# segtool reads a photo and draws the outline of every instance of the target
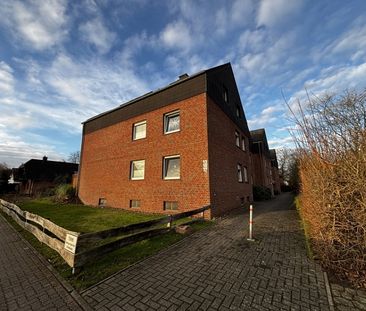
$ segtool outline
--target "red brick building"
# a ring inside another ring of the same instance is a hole
[[[88,120],[83,125],[83,131],[78,193],[80,198],[85,204],[96,205],[106,205],[119,208],[161,213],[181,212],[198,208],[208,204],[212,204],[211,217],[217,216],[252,200],[252,187],[248,177],[252,175],[251,168],[249,142],[250,135],[232,69],[229,63],[190,76],[183,74],[178,80],[163,88],[146,94],[122,105]]]
[[[277,156],[276,154],[276,150],[274,149],[270,149],[269,151],[270,153],[271,167],[271,171],[272,183],[275,196],[276,195],[281,193],[281,181],[279,173]]]
[[[274,190],[272,178],[272,172],[270,152],[268,145],[265,129],[259,129],[250,131],[251,137],[252,166],[253,172],[252,179],[253,177],[253,185],[268,188],[271,192],[272,196],[274,196]]]

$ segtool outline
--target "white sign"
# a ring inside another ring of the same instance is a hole
[[[203,160],[202,162],[203,168],[203,172],[207,172],[208,170],[208,160]]]
[[[66,237],[64,247],[66,250],[74,254],[75,254],[77,242],[78,236],[75,236],[70,234],[66,234]]]

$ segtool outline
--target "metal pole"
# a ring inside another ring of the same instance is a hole
[[[249,238],[246,240],[250,241],[254,241],[252,234],[253,218],[253,207],[251,204],[250,207],[249,212],[250,210],[249,217]]]

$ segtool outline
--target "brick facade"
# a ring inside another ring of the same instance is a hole
[[[212,206],[211,213],[204,213],[207,218],[219,216],[234,208],[239,207],[253,200],[251,178],[252,172],[249,146],[250,136],[249,131],[230,64],[225,64],[177,81],[162,89],[149,93],[122,106],[88,120],[84,123],[78,193],[80,199],[86,204],[97,206],[103,198],[102,203],[112,207],[157,213],[181,212],[198,208],[208,204]],[[180,179],[166,181],[163,177],[163,157],[180,154]],[[164,114],[177,110],[180,114],[180,131],[164,135]],[[145,171],[143,180],[131,180],[130,172],[131,164],[135,160],[145,160]],[[146,138],[133,141],[133,124],[146,120]],[[164,210],[164,201],[178,202],[178,211]],[[130,207],[130,200],[140,200],[140,207]],[[235,132],[240,136],[240,147],[236,146]],[[241,166],[242,182],[238,180],[238,164]],[[245,152],[242,148],[242,140],[245,140]]]
[[[140,200],[141,206],[135,210],[150,212],[164,213],[163,206],[163,201],[178,201],[179,207],[179,212],[198,208],[210,203],[209,181],[208,172],[203,171],[203,161],[208,160],[207,117],[206,95],[202,94],[186,100],[181,101],[85,135],[83,145],[82,160],[79,189],[79,197],[85,204],[98,205],[99,198],[105,198],[108,206],[130,209],[130,200]],[[181,159],[180,180],[166,180],[162,179],[163,169],[163,156],[179,155]],[[163,134],[163,114],[180,109],[180,131],[169,134]],[[145,176],[143,180],[130,180],[130,163],[134,160],[145,160]],[[147,122],[146,138],[133,141],[132,136],[133,124],[143,120]]]
[[[229,210],[239,207],[244,203],[253,200],[252,193],[252,185],[250,179],[252,173],[250,157],[249,143],[249,139],[234,123],[230,121],[226,114],[209,98],[208,100],[209,150],[211,203],[214,206],[213,211],[214,216],[223,214]],[[238,182],[237,168],[237,164],[241,164],[242,166],[247,168],[247,182],[243,178],[243,182]],[[242,150],[242,142],[240,138],[240,147],[236,146],[235,141],[235,131],[239,132],[241,138],[245,138],[245,151]]]

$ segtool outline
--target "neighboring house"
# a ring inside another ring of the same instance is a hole
[[[270,154],[271,164],[271,169],[272,183],[274,191],[274,194],[280,194],[281,192],[281,179],[279,174],[278,163],[276,152],[276,150],[275,149],[271,149],[269,150]]]
[[[56,184],[64,182],[71,183],[71,176],[78,171],[78,164],[55,161],[50,161],[44,156],[42,160],[32,159],[23,164],[17,169],[13,169],[13,179],[16,181],[21,182],[20,192],[26,194],[31,195],[41,193],[47,189],[55,186]]]
[[[251,137],[252,167],[253,165],[253,185],[263,187],[270,189],[272,197],[274,194],[274,189],[273,185],[272,176],[271,159],[265,129],[258,129],[256,130],[250,131]]]
[[[84,204],[101,205],[159,213],[180,212],[195,209],[211,203],[212,209],[211,217],[221,215],[252,200],[252,186],[247,178],[252,174],[249,150],[249,140],[250,134],[231,66],[229,63],[191,75],[184,74],[176,81],[163,88],[146,94],[111,110],[83,122],[83,130],[78,192],[79,197]]]

